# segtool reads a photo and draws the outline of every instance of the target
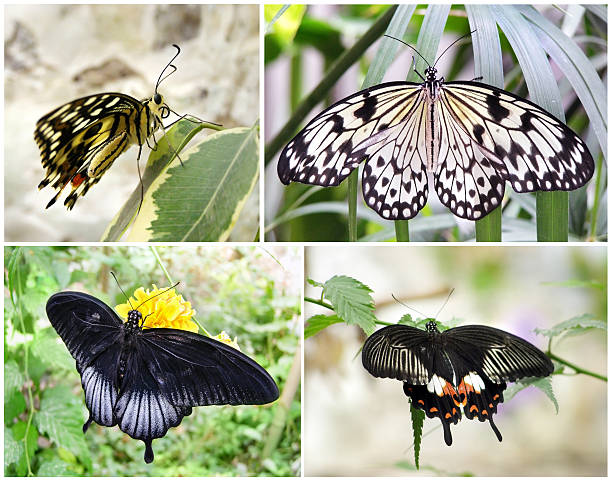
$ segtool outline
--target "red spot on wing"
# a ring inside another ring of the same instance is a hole
[[[73,187],[77,187],[81,184],[88,178],[87,176],[80,173],[78,173],[72,178],[71,182],[73,186]]]

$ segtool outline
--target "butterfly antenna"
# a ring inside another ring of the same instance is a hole
[[[455,289],[453,288],[452,288],[449,293],[445,301],[441,307],[436,314],[434,318],[435,319],[437,319],[438,316],[448,302]]]
[[[179,46],[175,44],[172,45],[178,50],[174,56],[168,63],[161,72],[155,87],[155,94],[157,94],[157,90],[160,83],[172,74],[177,70],[176,66],[172,65],[172,62],[177,58],[181,51]],[[169,73],[164,76],[164,74],[168,68],[173,69]]]
[[[460,37],[449,45],[436,60],[433,66],[434,67],[443,55],[452,47],[463,39],[467,37],[476,32],[476,29]]]
[[[386,37],[391,38],[402,43],[407,46],[411,49],[418,55],[427,63],[428,67],[432,67],[431,66],[427,60],[422,56],[418,50],[411,45],[398,38],[385,34],[383,35]]]
[[[147,299],[137,306],[135,310],[137,310],[140,308],[139,307],[148,302],[152,299],[174,288],[179,284],[180,284],[180,281],[178,281],[172,286],[171,286],[164,290]]]
[[[128,297],[122,288],[116,276],[113,271],[110,271],[111,274],[115,280],[119,288],[123,294],[132,308],[133,311],[133,307],[131,304],[130,298]]]
[[[398,299],[392,294],[392,298],[401,305],[413,311],[422,316],[427,317],[426,315],[419,311],[405,304]]]

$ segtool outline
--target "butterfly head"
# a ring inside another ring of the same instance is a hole
[[[437,81],[437,70],[435,67],[431,66],[426,68],[425,73],[425,79],[426,83],[432,83]]]
[[[137,310],[133,309],[128,312],[126,324],[127,328],[132,331],[136,330],[141,329],[141,322],[143,318],[142,314]]]
[[[436,321],[433,319],[429,319],[427,323],[426,324],[426,331],[430,333],[439,333],[440,331],[438,330]]]

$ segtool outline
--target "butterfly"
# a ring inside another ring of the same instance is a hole
[[[192,332],[168,328],[155,328],[143,329],[144,322],[142,314],[136,309],[129,311],[125,324],[109,306],[87,293],[66,291],[54,294],[48,300],[46,309],[49,320],[76,361],[76,368],[80,375],[89,417],[82,428],[85,433],[92,422],[103,426],[118,425],[122,432],[145,443],[144,461],[150,464],[154,458],[152,440],[163,437],[171,427],[179,426],[184,416],[190,416],[193,406],[216,405],[268,404],[279,397],[278,387],[266,370],[246,355],[224,343]]]
[[[469,325],[456,327],[440,332],[433,318],[426,323],[426,330],[399,324],[385,327],[377,331],[368,338],[363,346],[362,361],[364,368],[375,377],[398,379],[403,382],[404,393],[409,397],[414,408],[423,410],[430,419],[436,417],[441,420],[446,444],[452,445],[451,424],[456,424],[461,419],[461,409],[468,419],[488,420],[498,440],[502,442],[502,435],[493,420],[498,404],[503,402],[503,392],[507,387],[506,382],[512,382],[527,377],[547,377],[555,370],[552,362],[544,353],[530,343],[506,331],[482,325]]]
[[[476,81],[447,81],[437,75],[435,64],[426,69],[420,83],[395,81],[370,87],[340,100],[316,116],[286,145],[279,158],[277,169],[280,180],[286,185],[293,181],[323,186],[337,186],[366,158],[362,176],[362,187],[365,203],[385,219],[406,220],[415,217],[426,204],[428,196],[428,173],[433,172],[433,186],[441,202],[456,216],[471,220],[481,219],[501,204],[507,181],[516,192],[574,190],[586,184],[595,172],[593,158],[581,138],[568,127],[536,104],[507,91]]]
[[[65,187],[70,183],[71,189],[63,204],[71,211],[80,196],[84,196],[111,166],[116,159],[132,145],[139,145],[138,160],[145,142],[149,145],[149,139],[163,125],[162,121],[170,115],[171,110],[158,90],[160,83],[177,69],[172,63],[180,53],[180,47],[173,45],[178,51],[162,71],[158,78],[153,96],[141,101],[123,93],[111,92],[86,96],[67,103],[57,108],[38,120],[34,134],[35,140],[40,150],[42,165],[46,170],[45,178],[38,185],[39,190],[50,184],[58,191],[45,208],[48,208],[56,202]],[[167,69],[172,70],[164,76]]]

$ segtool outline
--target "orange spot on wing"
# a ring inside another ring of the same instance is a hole
[[[438,409],[435,407],[431,407],[429,411],[433,413],[438,412]]]
[[[81,183],[87,179],[87,177],[82,174],[79,173],[74,176],[71,181],[73,187],[78,187]]]
[[[470,412],[477,411],[478,411],[478,409],[476,405],[471,405],[473,406],[470,406],[469,410]]]

